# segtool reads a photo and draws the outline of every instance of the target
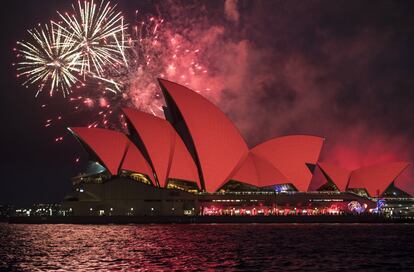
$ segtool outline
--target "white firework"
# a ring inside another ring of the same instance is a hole
[[[79,1],[77,7],[73,6],[74,15],[58,13],[64,24],[59,25],[64,36],[68,37],[72,37],[79,47],[80,57],[80,73],[84,75],[91,74],[96,77],[104,77],[109,67],[116,68],[124,65],[127,66],[127,60],[125,54],[125,50],[127,47],[127,35],[125,34],[126,26],[121,12],[116,12],[114,7],[110,6],[110,2],[103,1],[98,5],[93,1]]]
[[[71,92],[71,88],[79,81],[77,75],[79,71],[78,67],[80,55],[74,42],[73,35],[63,35],[61,27],[56,28],[56,24],[52,22],[50,25],[45,25],[28,31],[32,40],[25,42],[17,42],[18,46],[18,55],[21,60],[17,64],[18,76],[24,76],[27,78],[23,85],[29,85],[38,84],[38,89],[36,96],[42,91],[46,85],[50,87],[49,95],[53,95],[55,91],[61,91],[65,96]]]

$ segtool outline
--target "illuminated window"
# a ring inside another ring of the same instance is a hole
[[[184,180],[176,179],[169,179],[167,184],[167,188],[169,189],[173,189],[182,190],[191,193],[198,193],[198,188],[196,183],[194,182]]]

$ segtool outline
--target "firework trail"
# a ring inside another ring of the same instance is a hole
[[[77,82],[83,85],[87,83],[94,84],[98,82],[108,85],[105,89],[115,93],[121,91],[117,83],[112,79],[108,77],[109,71],[128,66],[125,55],[125,51],[127,46],[126,41],[125,26],[120,12],[116,12],[107,2],[102,1],[99,6],[93,1],[78,2],[77,8],[73,6],[74,15],[57,13],[62,21],[58,23],[52,21],[49,25],[28,31],[33,41],[27,42],[17,42],[18,46],[16,50],[20,60],[17,64],[18,76],[26,76],[27,80],[23,84],[27,86],[37,84],[38,90],[36,95],[43,91],[45,86],[50,86],[50,96],[59,91],[65,96],[73,92],[73,89],[78,87]]]
[[[54,21],[42,28],[29,31],[34,42],[18,42],[18,76],[26,76],[27,80],[23,84],[27,86],[37,84],[39,94],[47,86],[50,90],[50,95],[60,91],[64,96],[69,96],[67,102],[73,105],[73,112],[88,110],[93,117],[85,124],[90,127],[100,126],[124,131],[126,127],[124,116],[121,112],[122,107],[132,107],[163,117],[163,100],[155,78],[163,77],[208,93],[210,88],[199,89],[199,82],[207,83],[207,68],[200,63],[199,54],[201,49],[199,44],[193,42],[171,30],[172,26],[166,26],[163,18],[135,13],[135,19],[130,26],[125,24],[123,15],[106,1],[96,3],[92,0],[79,2],[72,6],[73,14],[57,12],[60,22]],[[47,119],[44,127],[50,127],[57,118],[52,117]],[[116,123],[122,123],[121,127],[116,127]]]
[[[19,76],[26,76],[27,80],[22,83],[26,86],[38,83],[39,87],[36,96],[49,84],[50,89],[49,94],[52,95],[56,90],[60,90],[64,96],[70,93],[71,89],[79,80],[76,76],[78,60],[80,56],[76,49],[76,46],[73,39],[73,35],[62,35],[62,30],[58,26],[57,30],[55,26],[52,22],[50,25],[40,26],[39,27],[28,31],[32,39],[30,42],[17,42],[20,47],[18,56],[24,59],[18,63],[17,71],[19,72]]]
[[[73,6],[74,15],[58,13],[64,24],[58,24],[58,26],[65,37],[72,37],[78,47],[80,55],[79,61],[81,75],[91,74],[101,77],[105,76],[106,67],[118,67],[121,65],[127,65],[127,61],[125,56],[126,42],[126,38],[125,31],[126,29],[121,12],[115,12],[115,6],[111,7],[109,2],[102,1],[99,6],[93,1],[78,2],[77,8]]]

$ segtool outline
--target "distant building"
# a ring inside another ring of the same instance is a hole
[[[63,209],[61,204],[43,204],[38,203],[40,204],[33,204],[29,206],[22,207],[16,208],[11,212],[10,211],[10,216],[20,217],[29,216],[65,216],[70,215],[70,212]]]
[[[74,191],[65,198],[64,209],[75,215],[276,215],[299,214],[303,215],[378,212],[396,208],[387,205],[387,199],[412,199],[410,195],[399,189],[395,179],[410,165],[405,162],[393,162],[349,171],[327,163],[319,162],[319,155],[325,139],[317,136],[295,135],[273,138],[250,149],[233,123],[213,104],[197,93],[183,86],[166,80],[159,79],[166,103],[164,119],[133,109],[124,108],[129,134],[106,129],[75,127],[69,129],[89,154],[91,162],[86,173],[73,178]],[[379,198],[383,205],[378,207]]]

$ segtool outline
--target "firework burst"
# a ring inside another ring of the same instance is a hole
[[[30,43],[22,42],[18,52],[18,68],[20,75],[27,75],[26,86],[40,82],[40,91],[46,86],[50,87],[51,93],[62,91],[63,95],[71,94],[66,101],[74,109],[69,113],[59,113],[59,119],[49,115],[44,126],[50,127],[62,119],[61,115],[68,117],[83,111],[88,111],[88,115],[93,117],[85,121],[87,127],[104,127],[119,130],[126,130],[125,118],[120,110],[124,107],[132,107],[162,117],[164,102],[156,81],[159,76],[198,89],[201,81],[208,84],[206,67],[200,63],[200,43],[195,43],[190,39],[176,33],[175,27],[167,24],[162,17],[139,15],[136,11],[136,17],[130,26],[124,23],[123,15],[105,0],[97,3],[92,0],[85,0],[72,6],[73,10],[72,14],[57,12],[59,19],[44,28],[30,32],[35,42]],[[42,56],[41,67],[38,61],[36,55]],[[202,90],[209,94],[211,89],[207,88]],[[61,142],[62,138],[58,136],[56,142]],[[53,52],[42,55],[44,51]],[[47,108],[45,103],[42,107]]]
[[[80,57],[73,39],[73,35],[62,35],[62,29],[57,27],[53,22],[49,25],[45,25],[28,31],[33,41],[23,42],[17,42],[18,46],[18,56],[22,59],[18,64],[17,71],[19,72],[18,76],[26,76],[27,80],[22,83],[26,86],[36,84],[39,86],[36,96],[48,85],[50,89],[49,93],[51,97],[55,91],[61,91],[64,96],[70,93],[72,87],[80,80],[76,77],[79,56]]]
[[[110,2],[102,1],[98,6],[93,0],[90,2],[84,0],[83,5],[79,0],[77,8],[73,6],[74,15],[58,13],[64,24],[58,25],[61,31],[65,37],[72,37],[79,48],[80,56],[80,71],[82,75],[91,74],[95,77],[99,77],[104,78],[107,67],[117,68],[122,65],[127,66],[127,60],[125,54],[126,44],[127,46],[125,31],[127,27],[124,22],[121,12],[116,12],[114,7],[110,6]]]
[[[92,85],[97,83],[101,86],[106,86],[102,89],[117,93],[122,92],[121,86],[110,74],[116,73],[115,77],[119,77],[119,71],[128,67],[127,58],[125,54],[127,46],[127,37],[125,33],[126,27],[121,12],[116,12],[109,2],[103,1],[98,5],[93,1],[78,2],[78,6],[73,6],[74,15],[57,13],[62,21],[58,23],[51,21],[50,25],[41,26],[37,29],[28,30],[33,42],[18,42],[19,48],[17,49],[20,60],[18,64],[18,76],[26,76],[26,80],[23,85],[29,86],[38,83],[38,90],[36,97],[46,86],[50,86],[50,95],[59,91],[65,96],[72,92],[75,86],[79,88],[78,82],[82,86],[86,86],[85,82]]]

